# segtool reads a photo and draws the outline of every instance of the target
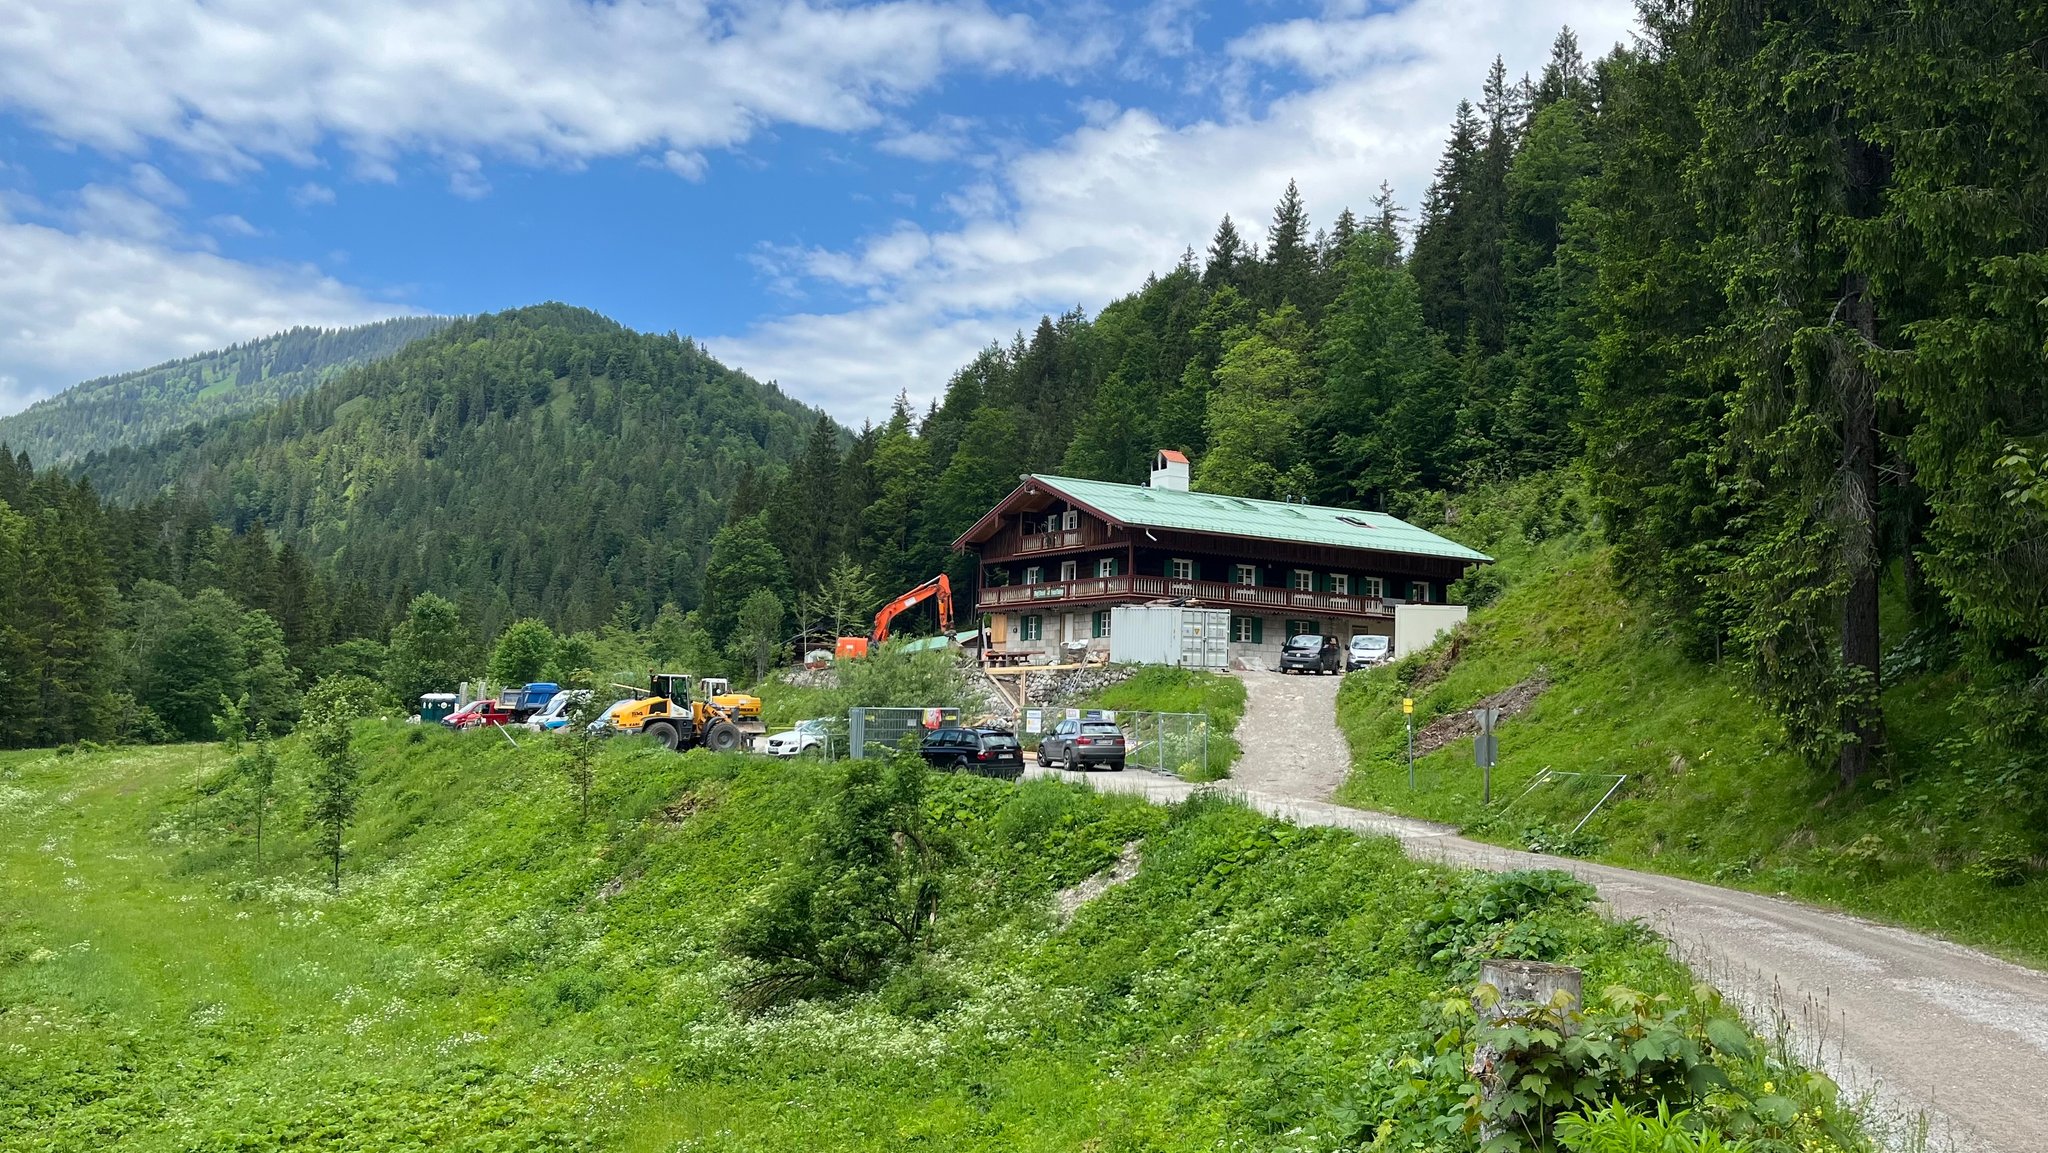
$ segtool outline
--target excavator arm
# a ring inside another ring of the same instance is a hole
[[[890,626],[899,615],[936,595],[939,625],[942,633],[950,634],[954,631],[953,614],[953,596],[949,577],[942,573],[891,600],[877,613],[871,635],[872,642],[878,644],[887,640],[890,634]]]

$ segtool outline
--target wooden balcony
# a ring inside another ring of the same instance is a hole
[[[1123,538],[1113,537],[1107,526],[1091,519],[1084,519],[1076,529],[1048,532],[1024,532],[1015,527],[1007,528],[995,536],[981,551],[982,560],[992,562],[1023,556],[1064,550],[1096,548],[1126,543]]]
[[[1163,577],[1125,575],[1028,584],[985,587],[979,590],[976,605],[977,612],[1018,611],[1074,603],[1124,602],[1177,599],[1212,607],[1279,613],[1299,611],[1305,615],[1335,615],[1388,618],[1392,612],[1380,598],[1294,590],[1280,587],[1227,584],[1222,582],[1176,580]]]

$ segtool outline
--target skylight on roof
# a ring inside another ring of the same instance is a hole
[[[1361,518],[1347,515],[1339,515],[1336,519],[1342,522],[1358,527],[1369,529],[1376,527]]]

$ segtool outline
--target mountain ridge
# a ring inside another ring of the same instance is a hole
[[[433,335],[453,321],[449,316],[399,317],[341,329],[298,325],[278,333],[138,369],[85,380],[0,420],[0,442],[45,464],[60,464],[113,448],[147,443],[191,424],[253,412],[309,390],[350,366],[384,359],[415,340]]]

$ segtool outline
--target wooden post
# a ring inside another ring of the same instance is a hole
[[[1551,1011],[1560,993],[1564,994],[1562,1007],[1558,1009],[1560,1034],[1568,1036],[1576,1032],[1577,1024],[1568,1015],[1582,1004],[1582,972],[1578,968],[1534,961],[1494,959],[1483,962],[1479,989],[1473,1001],[1480,1022],[1490,1024],[1512,1017]],[[1500,1052],[1489,1045],[1476,1045],[1471,1072],[1478,1081],[1488,1102],[1496,1098],[1502,1089],[1496,1074]],[[1498,1120],[1483,1119],[1479,1135],[1482,1144],[1505,1132]],[[1485,995],[1488,986],[1499,995],[1490,998]]]

